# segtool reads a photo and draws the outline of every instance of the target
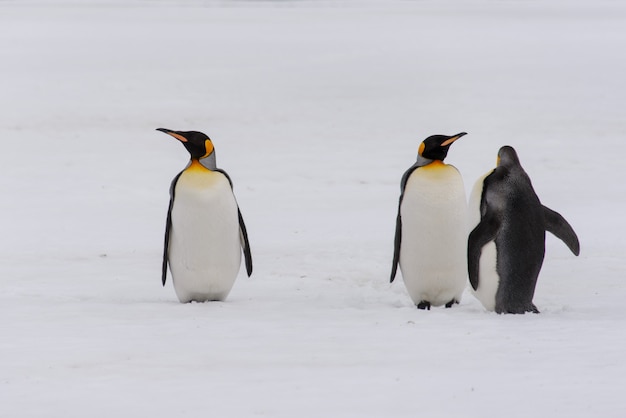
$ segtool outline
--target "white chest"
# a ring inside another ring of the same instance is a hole
[[[191,170],[181,175],[175,187],[175,200],[172,208],[169,250],[169,261],[176,293],[181,301],[198,300],[221,300],[225,298],[232,286],[239,270],[241,255],[237,205],[228,181],[223,174],[209,171]]]
[[[495,301],[500,279],[496,269],[497,257],[496,243],[492,241],[483,246],[479,263],[479,281],[477,289],[471,291],[486,309],[491,311],[495,310]],[[480,206],[483,189],[484,180],[493,171],[489,171],[478,179],[474,185],[470,196],[468,208],[469,229],[468,233],[472,231],[479,223],[481,219]]]
[[[413,300],[417,303],[421,300],[427,300],[436,306],[447,303],[454,298],[459,299],[467,280],[466,256],[467,206],[463,182],[461,176],[454,167],[443,164],[433,167],[425,167],[415,170],[409,178],[406,185],[402,204],[400,209],[402,221],[402,238],[400,256],[400,266],[405,284]]]

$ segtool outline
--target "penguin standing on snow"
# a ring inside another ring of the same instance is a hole
[[[399,265],[405,285],[411,298],[419,309],[430,309],[431,305],[451,307],[455,303],[459,303],[466,283],[467,204],[462,176],[454,166],[443,163],[451,144],[466,134],[462,132],[452,136],[436,135],[428,137],[420,144],[416,163],[405,172],[401,180],[401,192],[396,223],[393,263],[390,281],[393,282]]]
[[[469,279],[475,295],[486,309],[500,313],[511,313],[540,312],[532,302],[537,279],[543,263],[545,251],[545,230],[549,231],[564,242],[575,255],[579,255],[579,241],[573,229],[560,214],[542,205],[532,186],[530,179],[522,167],[515,150],[508,145],[499,149],[497,167],[477,180],[470,197],[471,219],[476,226],[469,235],[467,254]]]
[[[184,132],[160,128],[156,129],[180,140],[192,157],[187,167],[173,179],[170,189],[170,199],[166,224],[162,270],[162,282],[165,286],[168,262],[175,291],[180,302],[185,303],[193,301],[199,302],[224,300],[230,292],[240,268],[242,248],[248,277],[252,272],[252,259],[245,224],[232,190],[232,182],[224,170],[217,169],[213,144],[209,137],[200,132],[192,131]]]

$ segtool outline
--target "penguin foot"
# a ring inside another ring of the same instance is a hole
[[[429,310],[431,309],[431,305],[430,302],[426,301],[421,301],[420,303],[416,305],[418,309],[425,310]]]
[[[459,304],[459,301],[455,300],[457,299],[452,299],[451,301],[445,304],[445,308],[451,308],[455,303],[458,304]]]
[[[499,314],[525,314],[528,312],[532,313],[539,314],[540,312],[532,302],[530,305],[520,306],[513,306],[505,308],[496,305],[495,312]]]

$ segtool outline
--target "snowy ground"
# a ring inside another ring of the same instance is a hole
[[[330,417],[505,416],[623,417],[626,412],[626,334],[625,281],[626,133],[626,5],[617,1],[429,1],[349,2],[67,1],[4,1],[0,1],[0,164],[1,262],[0,417],[212,416]],[[562,213],[578,232],[582,250],[578,258],[551,235],[535,299],[541,315],[501,316],[487,312],[468,292],[457,308],[417,311],[400,281],[388,285],[400,174],[414,161],[419,141],[432,133],[470,132],[453,146],[447,159],[462,171],[468,192],[477,176],[493,167],[499,146],[514,145],[544,204]],[[154,128],[206,131],[214,139],[219,165],[230,173],[249,231],[256,269],[251,280],[242,272],[227,302],[179,305],[170,283],[160,286],[161,246],[170,179],[187,163],[186,150]]]

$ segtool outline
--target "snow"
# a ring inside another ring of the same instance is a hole
[[[626,5],[616,1],[348,1],[340,2],[80,1],[0,1],[0,163],[1,263],[0,416],[17,417],[196,416],[250,417],[513,416],[623,417],[625,411],[626,339],[624,208],[626,204],[625,135]],[[401,280],[388,284],[400,176],[414,161],[419,141],[431,134],[470,133],[453,145],[447,159],[462,172],[468,194],[475,179],[494,166],[499,146],[514,145],[544,204],[560,212],[572,224],[582,243],[578,259],[551,235],[534,300],[540,315],[506,316],[487,312],[467,290],[460,305],[423,312],[414,308]],[[213,138],[219,166],[229,172],[248,227],[256,270],[249,280],[242,269],[227,302],[180,305],[169,282],[161,288],[160,265],[169,182],[188,162],[184,147],[154,129],[202,130]]]

